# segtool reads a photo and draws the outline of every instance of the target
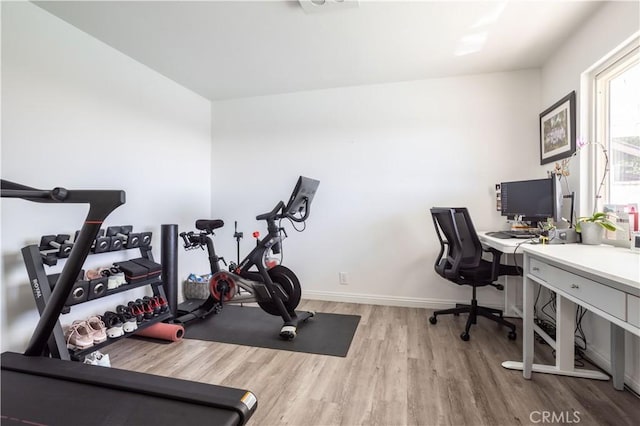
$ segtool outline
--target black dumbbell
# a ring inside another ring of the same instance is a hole
[[[127,248],[127,249],[139,247],[141,242],[141,235],[138,233],[133,233],[132,231],[133,227],[129,225],[125,226],[119,226],[108,227],[107,230],[106,235],[112,237],[112,242],[114,238],[119,238],[122,242],[122,246],[114,249],[119,249],[123,247]]]
[[[84,270],[81,270],[74,283],[70,293],[67,298],[65,305],[66,306],[74,305],[86,301],[88,298],[89,286],[89,282],[84,279]],[[47,276],[51,288],[54,289],[57,282],[59,278],[60,274],[55,274]]]
[[[56,235],[47,235],[42,237],[39,246],[39,250],[42,257],[43,263],[49,266],[53,266],[57,264],[58,254],[59,249],[54,247],[50,245],[50,242],[55,241]]]
[[[91,251],[94,253],[101,253],[106,252],[110,250],[111,242],[111,237],[105,237],[105,233],[104,229],[100,229],[98,233],[96,238],[92,244]],[[78,236],[81,231],[76,231],[74,241],[77,241]]]
[[[60,258],[67,258],[72,250],[73,243],[70,239],[70,235],[64,234],[60,234],[56,235],[48,235],[42,236],[39,246],[40,252],[46,256],[53,254]]]
[[[146,247],[150,246],[152,239],[152,232],[143,232],[141,233],[140,234],[140,247]]]
[[[40,252],[40,253],[42,257],[42,262],[47,265],[50,266],[54,266],[57,264],[58,258],[56,252],[57,251],[49,250],[48,251]]]

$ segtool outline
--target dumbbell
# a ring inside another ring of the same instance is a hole
[[[152,238],[152,232],[143,232],[141,233],[140,234],[140,247],[146,247],[150,246]]]
[[[39,246],[39,250],[42,257],[43,263],[49,266],[53,266],[57,264],[58,254],[57,256],[58,249],[50,245],[50,241],[55,241],[56,236],[52,235],[42,236]]]
[[[41,237],[39,248],[41,252],[52,252],[56,253],[58,257],[63,258],[68,257],[70,253],[74,243],[70,240],[70,235],[66,234],[59,234],[57,235],[46,235]]]
[[[92,253],[101,253],[106,252],[110,250],[111,242],[111,237],[105,237],[105,233],[104,229],[100,229],[95,239],[92,244],[91,249]],[[76,231],[74,241],[77,241],[80,231]]]
[[[73,305],[84,302],[88,299],[89,287],[89,282],[84,280],[84,270],[81,270],[77,277],[69,294],[65,302],[65,306]],[[47,276],[49,283],[51,289],[53,290],[59,278],[60,274],[55,274]]]
[[[133,227],[129,225],[125,226],[115,226],[107,228],[106,235],[112,237],[112,250],[118,250],[124,247],[128,249],[133,248],[139,247],[141,242],[141,235],[138,233],[133,233],[132,231]],[[113,247],[115,243],[114,242],[117,237],[121,242],[119,247]]]
[[[59,258],[67,258],[72,250],[73,243],[70,239],[70,235],[66,234],[59,234],[57,235],[48,235],[42,236],[39,246],[39,251],[43,254],[45,259],[49,258],[50,260],[52,255]]]
[[[50,266],[54,266],[57,264],[58,258],[57,254],[57,250],[48,250],[44,251],[39,252],[41,253],[42,259],[43,264]]]

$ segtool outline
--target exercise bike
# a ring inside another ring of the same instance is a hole
[[[256,235],[256,246],[243,260],[239,262],[239,242],[243,235],[236,230],[235,235],[238,246],[238,263],[232,262],[228,265],[228,272],[220,267],[220,262],[226,263],[222,257],[217,256],[213,241],[214,230],[225,226],[221,219],[207,220],[197,220],[195,226],[198,231],[183,232],[179,234],[183,240],[185,250],[189,250],[206,247],[212,276],[209,281],[209,297],[195,309],[181,310],[179,306],[175,321],[183,324],[221,311],[225,303],[238,304],[256,302],[262,310],[272,315],[282,317],[284,323],[279,334],[282,339],[290,340],[296,337],[298,324],[314,316],[314,312],[296,313],[295,309],[299,304],[301,296],[300,282],[294,272],[278,263],[274,256],[280,254],[282,242],[287,235],[285,229],[279,226],[282,219],[300,223],[305,222],[310,213],[310,205],[320,181],[300,176],[287,205],[283,201],[279,201],[272,211],[257,216],[255,220],[266,221],[268,234],[261,239]]]

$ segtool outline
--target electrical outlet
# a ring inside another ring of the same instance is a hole
[[[339,281],[341,285],[348,285],[348,274],[345,272],[340,272],[339,275]]]

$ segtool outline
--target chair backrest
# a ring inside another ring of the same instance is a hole
[[[460,269],[474,268],[479,265],[482,257],[482,246],[466,208],[449,208],[435,207],[430,209],[436,231],[441,247],[440,253],[435,264],[435,269],[437,273],[447,279],[454,280],[460,276]]]

